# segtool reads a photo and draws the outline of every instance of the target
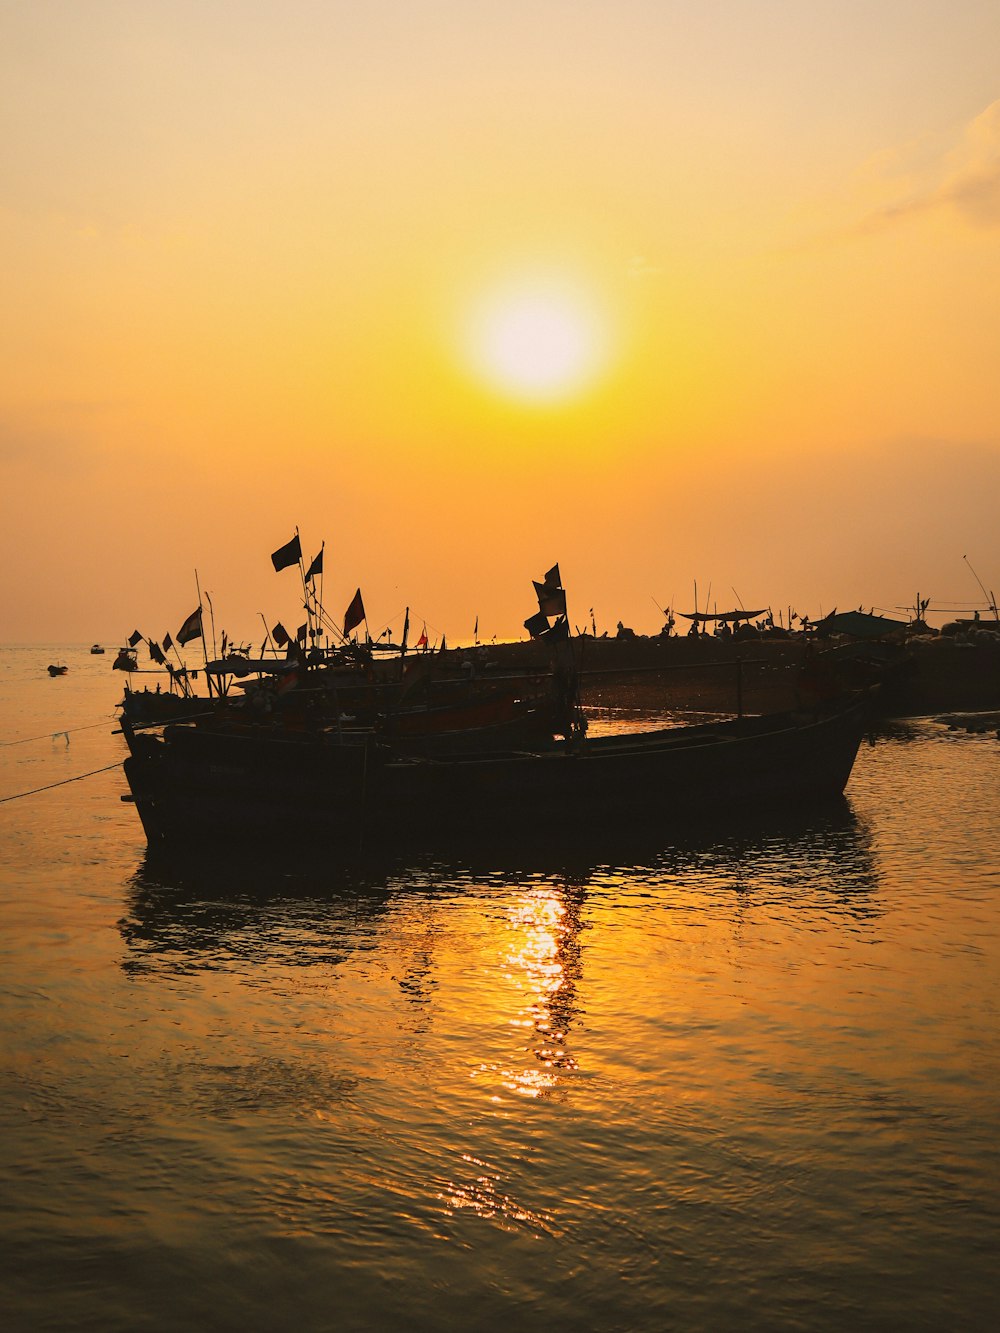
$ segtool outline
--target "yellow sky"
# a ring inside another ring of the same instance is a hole
[[[962,555],[1000,592],[1000,73],[1000,10],[993,0],[814,0],[402,3],[15,0],[0,6],[0,243],[5,296],[0,304],[0,641],[115,639],[137,626],[159,637],[191,610],[195,566],[232,635],[256,635],[260,619],[296,618],[295,579],[273,573],[267,556],[299,526],[309,551],[327,541],[326,601],[338,618],[358,583],[376,631],[410,607],[448,637],[515,636],[534,607],[530,580],[559,560],[578,620],[659,629],[658,603],[687,607],[695,580],[722,602],[820,609],[980,597]],[[541,311],[539,337],[515,312]]]

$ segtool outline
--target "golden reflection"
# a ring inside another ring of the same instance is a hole
[[[445,1206],[446,1215],[451,1216],[460,1211],[469,1211],[486,1220],[496,1220],[506,1231],[525,1226],[537,1232],[544,1232],[554,1236],[560,1234],[551,1215],[527,1209],[499,1188],[500,1174],[485,1162],[465,1152],[460,1159],[474,1169],[467,1180],[450,1182],[438,1197]]]
[[[579,1068],[569,1045],[569,1031],[576,1012],[576,986],[580,976],[580,916],[585,890],[569,885],[561,889],[539,885],[508,910],[508,927],[511,938],[503,962],[503,973],[523,995],[523,1005],[507,1020],[511,1028],[525,1030],[525,1049],[533,1054],[534,1063],[524,1067],[493,1068],[503,1088],[517,1095],[532,1098],[552,1095],[559,1086],[562,1076]]]

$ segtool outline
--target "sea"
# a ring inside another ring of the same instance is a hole
[[[721,808],[631,834],[584,826],[569,844],[546,841],[544,823],[499,846],[476,828],[403,848],[329,844],[310,856],[291,843],[256,861],[234,850],[177,864],[152,861],[123,779],[116,711],[125,678],[85,644],[0,647],[0,1322],[5,1331],[484,1330],[992,1330],[1000,1297],[1000,745],[996,717],[940,715],[880,723],[863,745],[843,800],[800,816],[777,810],[746,825]],[[605,710],[604,726],[641,725],[626,708]]]

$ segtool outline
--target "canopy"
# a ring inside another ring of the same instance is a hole
[[[751,620],[766,614],[766,609],[751,611],[740,610],[717,613],[694,612],[690,613],[678,613],[684,618],[695,621],[737,622],[743,620]]]
[[[900,633],[907,628],[906,623],[858,611],[850,611],[842,613],[833,612],[821,620],[812,623],[812,628],[823,634],[844,634],[863,639],[878,639]]]

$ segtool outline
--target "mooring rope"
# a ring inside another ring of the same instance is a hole
[[[57,781],[35,789],[0,798],[0,803],[5,803],[43,792],[62,785],[85,779],[104,772],[121,767],[120,761],[83,774]]]
[[[0,748],[4,748],[51,738],[54,739],[60,736],[67,736],[71,733],[106,725],[108,721],[114,721],[114,715],[110,715],[98,722],[71,728],[62,728],[36,736],[12,741],[0,741]]]

